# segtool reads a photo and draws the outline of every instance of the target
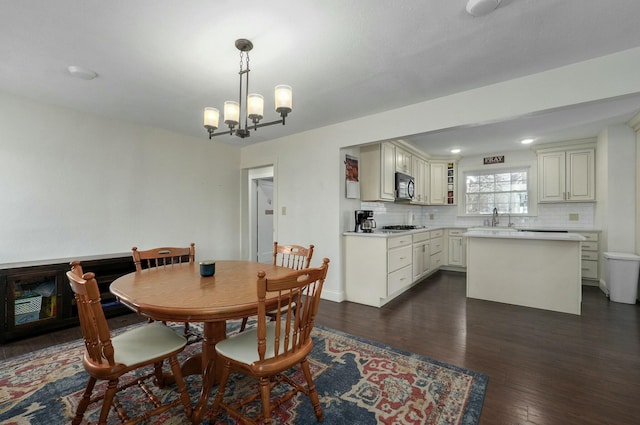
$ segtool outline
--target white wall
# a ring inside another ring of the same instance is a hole
[[[485,87],[464,92],[302,133],[260,144],[242,148],[242,168],[257,167],[266,163],[276,164],[275,190],[278,198],[276,209],[287,205],[288,216],[278,215],[278,240],[316,244],[317,257],[329,257],[332,261],[323,297],[338,301],[345,299],[342,266],[341,236],[344,218],[348,216],[349,203],[341,203],[338,198],[343,184],[340,149],[371,142],[400,138],[404,136],[456,126],[503,120],[512,117],[625,94],[640,92],[640,81],[637,77],[637,71],[640,67],[640,48]],[[291,209],[296,202],[300,207]],[[295,119],[295,111],[290,118]]]
[[[603,233],[602,251],[625,252],[634,253],[636,244],[635,238],[631,236],[636,234],[636,141],[634,132],[628,125],[617,125],[608,127],[602,131],[598,138],[596,173],[599,183],[596,188],[598,192],[598,223]]]
[[[238,258],[240,242],[239,233],[239,149],[210,142],[204,135],[201,140],[165,131],[109,120],[0,93],[0,234],[0,264],[113,253],[128,253],[134,244],[142,248],[166,245],[185,246],[195,241],[197,258]]]

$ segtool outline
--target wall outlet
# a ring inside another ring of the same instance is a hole
[[[435,214],[431,213],[429,215],[429,220],[434,220],[434,215]]]
[[[281,209],[281,213],[283,216],[286,215],[286,206],[283,206]]]
[[[578,221],[579,219],[579,214],[577,213],[570,213],[569,216],[569,221]]]

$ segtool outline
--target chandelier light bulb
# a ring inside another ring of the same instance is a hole
[[[275,87],[275,107],[276,111],[286,116],[287,113],[291,112],[292,108],[292,88],[287,85],[279,85]]]
[[[256,122],[263,118],[264,104],[264,99],[262,95],[253,93],[248,95],[247,100],[247,110],[248,118],[255,122]]]
[[[224,123],[230,126],[234,126],[238,125],[239,121],[239,116],[240,112],[239,103],[234,101],[224,101]]]
[[[211,107],[206,107],[204,110],[204,128],[209,129],[216,130],[219,125],[219,109]]]

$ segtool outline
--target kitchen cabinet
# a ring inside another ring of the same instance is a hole
[[[391,237],[388,240],[388,252],[387,259],[388,263],[387,290],[387,296],[391,296],[407,288],[413,282],[412,277],[412,248],[411,244],[412,240],[411,236],[407,235],[403,236]]]
[[[443,229],[438,229],[430,232],[430,266],[432,270],[436,270],[440,268],[443,264],[443,236],[444,232]]]
[[[409,233],[401,235],[385,237],[379,236],[364,236],[356,234],[345,235],[345,294],[348,301],[379,307],[388,302],[412,284],[412,237]]]
[[[575,149],[558,151],[549,149],[538,151],[538,183],[539,202],[584,202],[595,201],[595,148],[577,148]]]
[[[387,303],[429,275],[438,270],[443,263],[443,229],[435,229],[430,231],[424,230],[385,235],[381,234],[359,234],[351,232],[344,233],[345,261],[345,300],[372,306],[379,307]]]
[[[581,261],[582,277],[583,281],[585,284],[598,285],[599,283],[599,269],[598,265],[599,255],[599,234],[596,232],[575,232],[587,238],[585,242],[584,240],[581,245]],[[584,282],[585,280],[588,281],[595,281],[593,283]]]
[[[464,236],[462,236],[466,231],[466,229],[447,229],[448,239],[448,252],[447,265],[462,267],[466,267],[466,241]]]
[[[446,205],[447,201],[447,162],[441,162],[429,161],[429,205]]]
[[[69,262],[73,259],[17,263],[0,265],[0,338],[0,342],[27,337],[68,326],[78,325],[78,316],[76,302],[65,274],[70,269]],[[131,254],[117,254],[115,255],[84,257],[79,258],[85,271],[95,273],[101,293],[101,303],[107,317],[130,312],[130,310],[118,303],[109,291],[109,284],[118,277],[135,270]]]
[[[395,190],[396,146],[389,142],[385,142],[377,144],[366,146],[360,148],[360,163],[359,167],[360,193],[362,201],[395,201]]]
[[[431,257],[429,238],[430,240],[430,233],[429,231],[418,233],[413,235],[413,280],[416,281],[429,273],[431,269],[430,264],[430,255]]]
[[[428,194],[429,174],[429,170],[427,161],[417,156],[413,156],[413,163],[412,168],[415,186],[415,194],[414,199],[410,202],[413,204],[424,205],[428,205]]]
[[[412,176],[412,155],[407,151],[397,146],[395,148],[395,171],[406,174]]]

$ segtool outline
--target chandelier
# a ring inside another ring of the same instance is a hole
[[[292,110],[292,88],[287,85],[279,85],[275,87],[275,110],[280,114],[281,119],[269,122],[259,123],[263,117],[264,99],[262,95],[254,93],[249,93],[249,52],[253,47],[252,41],[245,39],[239,39],[234,42],[236,47],[240,52],[239,91],[238,101],[224,101],[224,123],[228,126],[229,131],[214,133],[218,128],[220,113],[218,109],[211,107],[204,108],[204,127],[208,130],[209,140],[214,136],[226,134],[235,135],[241,138],[250,137],[250,127],[257,131],[258,128],[282,123],[284,126],[286,117]],[[252,124],[248,125],[250,119]]]

